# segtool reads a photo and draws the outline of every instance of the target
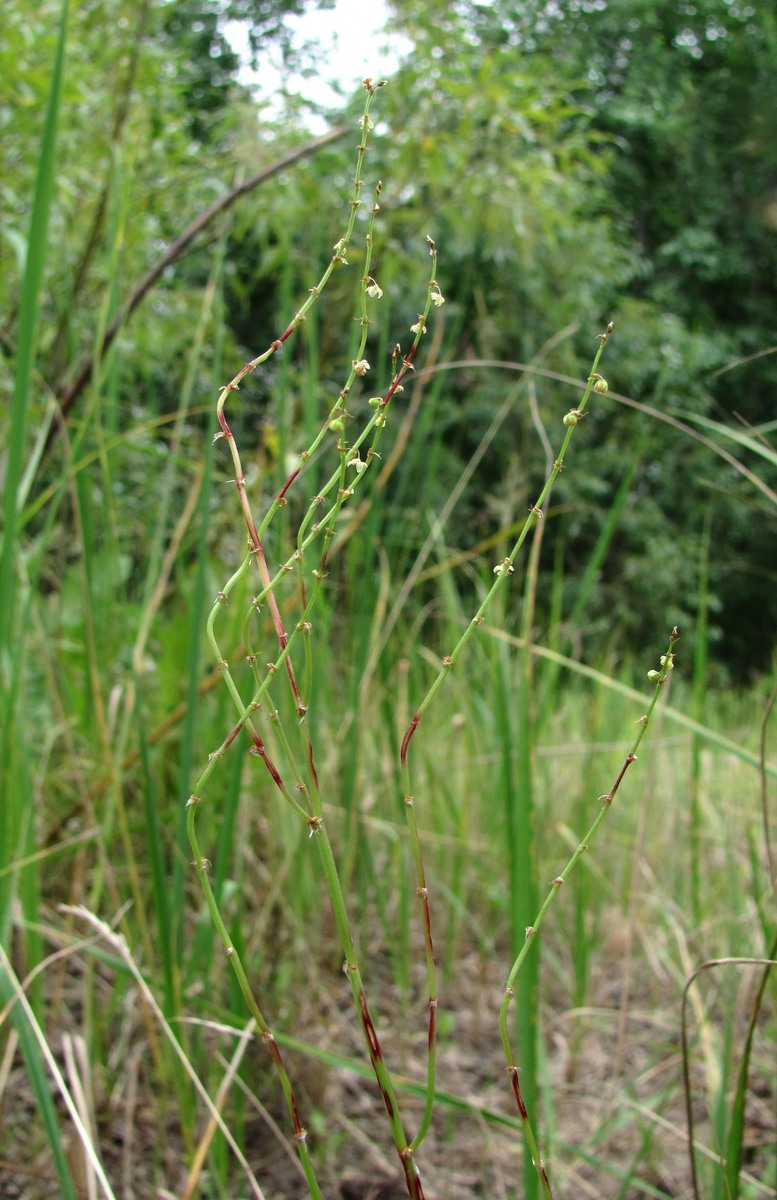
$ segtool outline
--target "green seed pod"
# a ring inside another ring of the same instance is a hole
[[[579,422],[579,414],[573,410],[563,416],[563,424],[567,427],[573,427]]]
[[[344,421],[341,417],[332,419],[329,423],[328,428],[333,432],[339,434],[343,434],[345,426]]]
[[[660,673],[655,670],[650,670],[647,674],[648,680],[652,682],[657,682],[660,677]]]
[[[600,376],[595,380],[593,387],[594,391],[601,394],[608,392],[608,384],[606,380]]]

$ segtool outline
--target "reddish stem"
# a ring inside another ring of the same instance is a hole
[[[418,711],[414,716],[404,736],[401,747],[400,756],[400,761],[402,766],[406,765],[407,756],[409,744],[420,722],[421,715]]]
[[[286,481],[278,495],[278,501],[283,500],[287,491],[299,475],[302,469],[301,466],[294,470]]]
[[[250,752],[258,757],[260,757],[276,785],[283,793],[284,785],[277,769],[267,753],[266,748],[261,738],[255,734],[253,738],[254,744]]]

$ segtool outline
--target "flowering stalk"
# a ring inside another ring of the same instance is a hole
[[[539,1153],[535,1137],[521,1092],[518,1069],[510,1040],[507,1021],[509,1008],[514,995],[516,978],[551,904],[583,853],[587,851],[613,801],[627,771],[637,757],[637,751],[644,737],[664,684],[674,665],[674,650],[679,634],[676,626],[672,631],[666,653],[660,657],[660,669],[648,671],[648,679],[655,685],[650,703],[645,714],[637,720],[638,732],[609,793],[600,797],[600,808],[593,822],[562,872],[553,880],[549,891],[532,924],[526,930],[525,942],[509,973],[500,1010],[500,1029],[507,1067],[523,1126],[525,1139],[534,1165],[539,1175],[545,1200],[551,1200],[552,1194],[547,1171]]]
[[[416,891],[422,908],[426,953],[427,981],[429,995],[427,1083],[425,1110],[419,1130],[412,1144],[415,1149],[420,1145],[427,1133],[431,1122],[435,1092],[437,1001],[436,978],[428,889],[422,862],[415,812],[415,803],[408,760],[410,743],[422,719],[473,635],[484,621],[486,612],[513,572],[515,560],[535,523],[543,517],[543,508],[559,473],[576,426],[584,415],[592,392],[603,393],[607,391],[607,383],[597,371],[601,356],[613,329],[612,322],[599,336],[599,344],[583,396],[577,407],[569,411],[563,418],[566,434],[555,462],[510,554],[494,567],[495,579],[477,611],[451,653],[443,658],[437,676],[413,716],[402,740],[400,751],[400,763],[403,797],[415,862],[417,885]]]
[[[377,452],[390,404],[410,370],[432,306],[444,302],[436,278],[436,245],[429,239],[432,266],[424,309],[411,329],[415,338],[405,355],[397,344],[393,353],[391,381],[384,394],[369,401],[373,412],[353,442],[346,442],[346,400],[357,378],[365,376],[371,366],[364,356],[368,330],[368,300],[379,300],[382,291],[371,274],[373,229],[381,187],[379,183],[368,223],[366,264],[360,287],[361,340],[347,380],[322,426],[259,524],[251,512],[240,455],[225,413],[226,402],[246,375],[278,351],[303,320],[338,264],[345,264],[361,187],[361,167],[370,125],[369,107],[377,85],[365,79],[366,97],[350,221],[320,282],[289,325],[264,353],[246,364],[220,393],[217,405],[218,433],[229,445],[242,515],[248,535],[248,552],[215,600],[207,624],[207,636],[238,714],[235,723],[202,769],[188,802],[187,825],[195,865],[212,918],[238,980],[242,994],[272,1054],[286,1099],[311,1195],[319,1195],[295,1098],[278,1047],[257,1003],[242,962],[230,938],[208,878],[209,862],[201,853],[195,826],[203,791],[217,765],[244,729],[251,741],[251,753],[260,759],[281,796],[307,825],[319,851],[355,1005],[396,1148],[403,1167],[408,1193],[412,1200],[424,1200],[420,1174],[403,1126],[395,1086],[385,1063],[360,968],[336,864],[325,823],[308,717],[312,679],[312,617],[326,574],[328,550],[341,509],[360,485]],[[272,575],[264,551],[263,536],[311,457],[330,434],[337,434],[338,467],[311,501],[298,528],[294,551]],[[244,618],[243,634],[254,685],[250,700],[245,703],[215,634],[218,616],[255,562],[262,583]],[[256,617],[265,603],[269,610],[279,650],[262,672],[252,638]],[[294,728],[303,745],[299,758],[270,694],[279,676],[285,674],[298,722]],[[295,574],[301,610],[293,629],[285,630],[275,593],[282,581]],[[284,766],[273,759],[258,731],[255,717],[264,704],[276,731],[281,751],[294,780],[291,787],[283,779]],[[322,544],[317,568],[312,571],[313,585],[308,589],[304,571],[305,555],[316,541]],[[291,656],[301,639],[304,650],[304,672],[300,686]]]
[[[373,126],[370,116],[370,108],[375,92],[385,82],[365,79],[364,84],[367,96],[361,121],[362,135],[357,151],[357,160],[352,197],[350,203],[351,211],[345,234],[334,244],[332,257],[317,286],[311,289],[310,295],[284,330],[263,353],[246,363],[221,392],[217,401],[216,412],[219,428],[215,438],[225,438],[229,446],[235,473],[234,478],[249,538],[249,545],[258,567],[280,646],[285,647],[286,635],[278,606],[274,596],[260,533],[255,524],[246,492],[245,477],[238,448],[225,414],[225,406],[230,395],[238,389],[243,379],[280,350],[288,339],[305,320],[307,314],[326,286],[336,267],[347,264],[347,254],[354,227],[357,211],[360,206],[361,174],[368,135]],[[291,659],[287,657],[285,661],[290,688],[298,705],[300,699]],[[265,520],[265,528],[283,501],[286,491],[299,472],[295,472],[287,482]]]

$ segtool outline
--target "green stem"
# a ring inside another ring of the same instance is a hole
[[[301,1122],[292,1086],[280,1050],[269,1026],[256,1000],[242,962],[226,927],[208,877],[209,862],[201,853],[196,833],[195,820],[201,797],[193,794],[187,802],[187,830],[194,857],[194,863],[211,917],[233,969],[243,998],[261,1033],[262,1040],[272,1057],[292,1121],[294,1137],[312,1200],[323,1200],[312,1165],[307,1140],[307,1132]]]
[[[363,360],[368,328],[366,295],[376,286],[369,275],[376,201],[369,222],[365,271],[361,282],[360,319],[362,328],[360,347],[347,380],[327,420],[257,528],[251,513],[240,456],[224,412],[226,400],[245,375],[276,352],[299,325],[338,263],[344,262],[359,199],[361,165],[369,126],[369,106],[375,87],[370,84],[363,120],[363,133],[354,185],[351,217],[345,237],[336,244],[334,256],[319,284],[284,332],[265,353],[246,365],[220,394],[217,406],[220,433],[229,443],[242,513],[248,533],[249,552],[217,597],[207,622],[208,637],[239,718],[203,769],[188,802],[187,825],[196,868],[211,916],[234,970],[244,998],[272,1052],[287,1101],[312,1195],[318,1195],[291,1086],[274,1040],[255,1000],[242,962],[228,932],[207,874],[209,863],[201,853],[196,834],[196,813],[211,773],[245,726],[254,744],[252,751],[261,757],[284,798],[316,838],[353,996],[373,1069],[384,1100],[392,1136],[404,1170],[410,1200],[424,1200],[420,1176],[402,1124],[396,1090],[386,1066],[370,1010],[350,928],[343,891],[324,820],[307,717],[312,685],[312,664],[309,617],[320,596],[331,538],[342,506],[351,497],[375,456],[391,401],[411,367],[432,303],[441,299],[436,280],[436,248],[429,240],[433,263],[424,310],[413,329],[415,338],[406,356],[395,350],[391,384],[383,396],[370,401],[376,410],[350,447],[341,436],[338,443],[339,465],[319,494],[313,498],[299,529],[295,551],[271,579],[261,541],[275,513],[285,504],[287,492],[336,420],[338,433],[344,433],[345,401],[357,375],[364,375],[369,365]],[[215,636],[216,618],[254,560],[262,578],[262,591],[254,597],[246,621],[246,642],[256,688],[249,703],[245,704]],[[285,668],[306,753],[307,785],[297,764],[293,748],[274,705],[270,714],[277,727],[282,749],[294,775],[297,791],[305,796],[305,805],[296,800],[267,753],[252,721],[281,667]],[[249,636],[251,619],[266,598],[281,650],[261,680]],[[296,569],[303,613],[290,634],[285,633],[275,592],[282,578]],[[302,568],[305,550],[320,534],[323,544],[318,570],[312,571],[315,583],[308,598]],[[305,675],[302,693],[298,687],[290,656],[301,634],[305,645]],[[330,492],[334,498],[323,518],[313,521]],[[351,487],[345,479],[348,465],[357,471]],[[360,460],[359,449],[370,439],[365,463]]]
[[[431,1121],[435,1090],[436,1038],[437,1012],[436,979],[428,893],[423,866],[414,809],[415,804],[408,761],[409,746],[423,716],[434,700],[477,628],[484,622],[486,612],[513,572],[515,561],[533,525],[544,516],[542,508],[562,467],[575,427],[583,416],[593,389],[606,392],[606,384],[598,373],[598,365],[613,327],[610,322],[605,332],[599,335],[599,344],[583,396],[578,406],[564,418],[567,431],[557,458],[509,556],[503,559],[495,569],[496,579],[450,655],[444,657],[438,673],[415,713],[405,733],[400,750],[400,764],[404,803],[416,867],[417,893],[422,905],[429,991],[429,1018],[426,1104],[421,1126],[412,1146],[417,1149],[427,1132]],[[538,1162],[537,1154],[532,1150],[532,1157]]]
[[[637,751],[643,739],[667,677],[674,664],[674,648],[679,636],[676,628],[672,631],[666,653],[662,656],[660,670],[648,672],[655,683],[654,692],[646,712],[638,721],[639,730],[609,793],[600,798],[600,808],[589,829],[560,874],[553,881],[550,889],[532,924],[526,928],[526,940],[514,962],[508,977],[500,1010],[500,1029],[507,1066],[532,1159],[540,1177],[544,1195],[550,1200],[551,1191],[546,1169],[540,1157],[520,1088],[518,1071],[508,1031],[508,1013],[514,993],[517,975],[538,933],[546,914],[557,894],[583,854],[588,850],[606,814],[609,810],[627,770],[637,757]]]

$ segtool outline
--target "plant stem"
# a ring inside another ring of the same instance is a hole
[[[416,867],[417,893],[422,904],[429,993],[428,1054],[426,1106],[420,1129],[412,1144],[416,1149],[428,1131],[434,1102],[435,1084],[437,1009],[436,980],[428,890],[422,863],[414,808],[415,804],[408,761],[409,746],[421,720],[445,682],[474,633],[484,621],[486,613],[514,570],[514,563],[531,529],[543,516],[543,506],[562,467],[575,427],[583,416],[593,389],[606,392],[606,384],[598,373],[598,365],[613,327],[611,322],[603,334],[598,335],[599,344],[583,396],[577,408],[572,410],[564,419],[567,431],[558,455],[511,551],[494,569],[496,578],[450,655],[444,656],[437,675],[413,716],[403,738],[400,749],[400,767],[404,803]]]
[[[547,1172],[539,1154],[535,1138],[521,1093],[518,1070],[508,1031],[507,1016],[514,993],[516,978],[552,902],[582,855],[588,850],[606,814],[609,810],[627,770],[637,757],[637,751],[643,739],[667,677],[674,664],[674,648],[679,636],[676,626],[671,633],[666,653],[662,656],[660,670],[648,672],[655,683],[654,692],[646,712],[638,721],[639,730],[609,793],[600,798],[600,809],[584,837],[560,874],[553,880],[549,891],[532,924],[526,928],[526,940],[514,962],[508,977],[500,1010],[500,1028],[507,1066],[524,1129],[524,1134],[535,1166],[540,1176],[543,1193],[549,1200],[552,1194]]]
[[[215,437],[228,440],[242,515],[248,535],[248,553],[218,595],[208,618],[207,635],[239,718],[200,773],[187,806],[187,826],[196,868],[211,916],[236,975],[240,990],[272,1053],[287,1102],[312,1196],[319,1196],[292,1088],[274,1038],[253,994],[243,963],[230,937],[208,877],[209,862],[201,853],[196,832],[196,816],[203,790],[216,766],[245,727],[253,743],[251,752],[260,757],[279,791],[298,817],[306,822],[317,844],[354,1001],[372,1066],[383,1098],[394,1143],[401,1161],[410,1200],[423,1200],[423,1191],[412,1145],[407,1144],[395,1087],[386,1065],[367,998],[339,875],[324,819],[308,718],[312,686],[311,617],[326,575],[328,549],[341,508],[353,494],[374,458],[392,399],[412,365],[433,302],[442,303],[436,280],[437,249],[429,238],[432,267],[424,310],[412,328],[415,338],[407,354],[394,350],[391,382],[384,395],[370,401],[375,411],[350,446],[344,439],[346,399],[358,375],[364,375],[369,366],[363,358],[368,329],[367,296],[381,292],[369,274],[377,199],[371,212],[367,236],[367,251],[360,295],[361,344],[347,381],[322,427],[258,525],[252,515],[239,451],[225,414],[226,401],[245,376],[277,352],[305,318],[337,265],[345,263],[361,189],[361,169],[370,123],[369,107],[377,85],[365,80],[367,95],[348,225],[321,280],[286,328],[264,353],[247,363],[220,393],[216,410],[220,429]],[[319,493],[312,498],[297,533],[295,550],[271,578],[262,539],[275,514],[285,505],[287,494],[329,431],[338,432],[339,465]],[[256,688],[246,705],[216,639],[217,616],[254,562],[258,565],[262,589],[252,600],[243,631]],[[292,744],[274,704],[270,712],[300,800],[287,787],[256,729],[253,719],[282,666],[285,670],[303,745],[305,769],[299,767]],[[266,600],[280,650],[262,679],[250,638],[252,620]],[[282,580],[295,571],[302,610],[294,628],[286,633],[275,592]],[[319,536],[323,542],[318,568],[312,572],[315,585],[308,592],[302,567],[306,550]],[[305,652],[305,673],[301,691],[290,656],[301,635]],[[350,484],[345,474],[349,466],[357,470]],[[318,514],[328,496],[332,501],[322,517]],[[369,441],[365,462],[358,451]]]

